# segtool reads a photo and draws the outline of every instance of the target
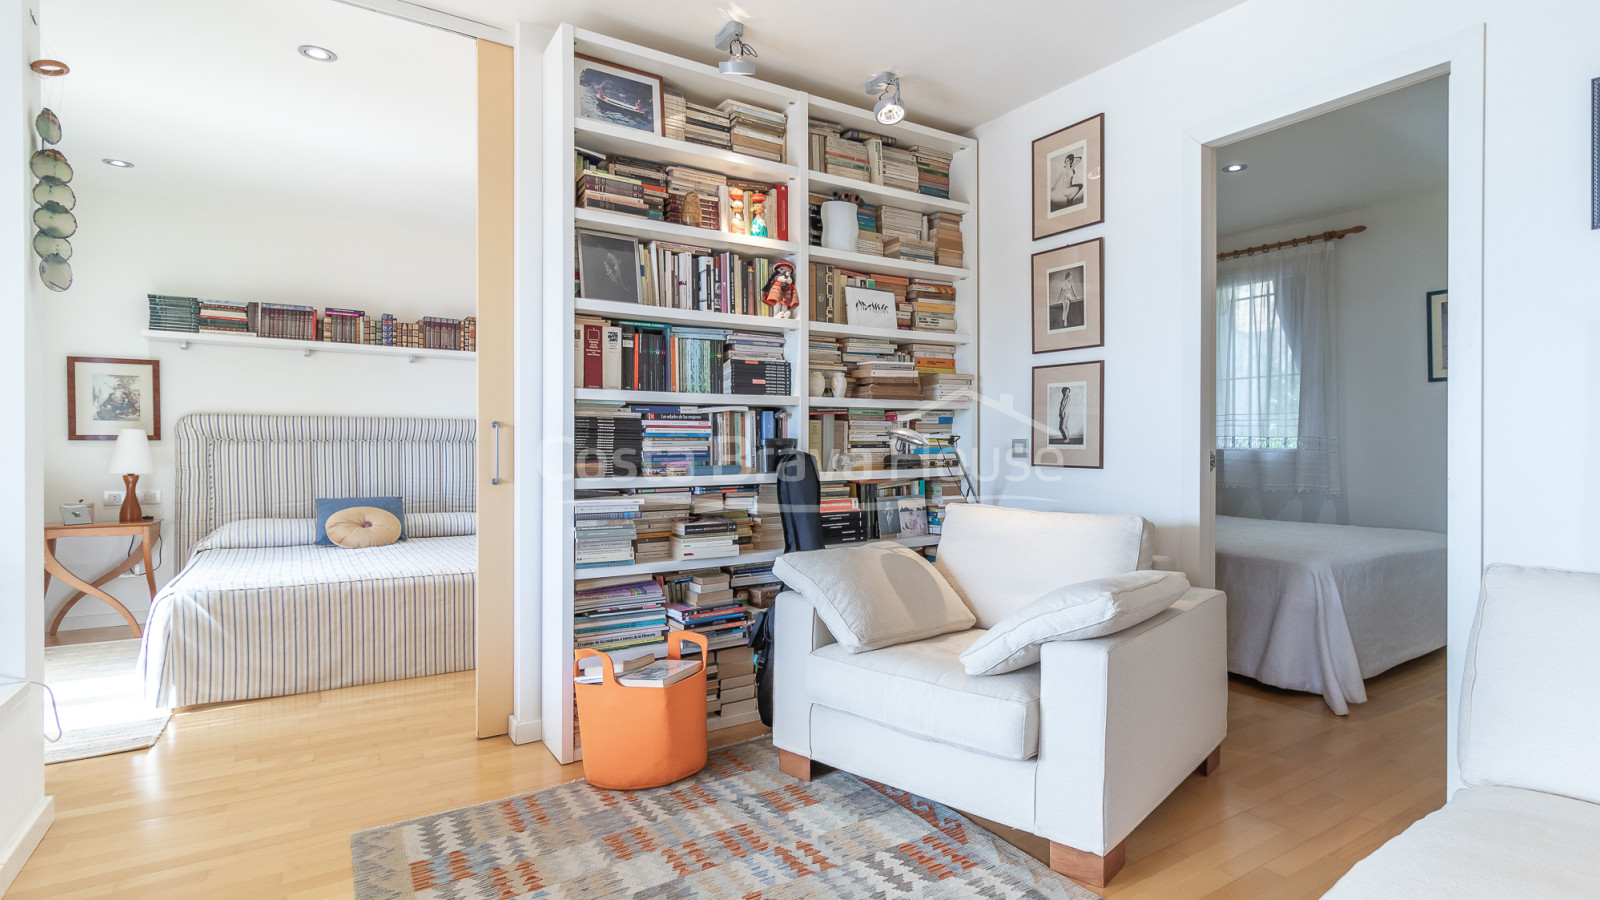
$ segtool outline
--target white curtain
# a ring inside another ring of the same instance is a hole
[[[1342,496],[1343,484],[1337,388],[1336,305],[1334,282],[1335,242],[1324,242],[1221,261],[1217,273],[1217,443],[1220,487]]]

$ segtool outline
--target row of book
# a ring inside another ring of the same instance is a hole
[[[944,513],[949,504],[963,501],[956,478],[940,478],[845,482],[823,482],[821,486],[821,517],[825,543],[830,545],[937,534],[941,533]]]
[[[956,289],[953,284],[926,279],[859,272],[823,263],[810,263],[809,282],[811,292],[810,315],[812,321],[834,324],[857,324],[848,321],[847,292],[853,289],[885,291],[896,310],[895,324],[899,330],[953,333],[957,330],[956,310]]]
[[[773,273],[773,260],[669,241],[640,242],[637,252],[639,279],[636,295],[608,297],[605,285],[586,284],[581,264],[575,267],[577,297],[635,302],[648,306],[770,317],[778,310],[764,301],[763,291]]]
[[[575,477],[619,477],[740,474],[769,470],[769,456],[762,451],[769,441],[784,436],[789,413],[780,409],[751,409],[747,407],[707,407],[664,405],[631,405],[618,401],[575,401],[574,430]]]
[[[918,460],[918,468],[936,467],[953,463],[956,455],[949,444],[954,415],[948,410],[923,410],[914,415],[897,410],[860,408],[831,409],[820,406],[811,412],[808,424],[810,449],[821,471],[859,471],[884,469],[895,449],[891,429],[906,428],[924,436],[929,443],[925,446],[910,447],[909,454]]]
[[[925,214],[886,205],[875,206],[856,201],[858,229],[856,251],[863,254],[931,263],[958,268],[964,266],[964,243],[961,229],[962,217],[959,213],[941,212]],[[821,204],[836,198],[817,193],[807,195],[812,226],[809,231],[809,240],[814,247],[821,244]]]
[[[372,317],[363,310],[339,308],[318,309],[305,305],[215,300],[148,294],[149,326],[152,330],[249,335],[258,337],[380,346],[476,351],[476,317],[454,318],[427,316],[415,322],[402,322],[390,313]]]
[[[777,162],[785,161],[785,138],[787,130],[787,117],[785,113],[730,99],[714,107],[688,100],[681,90],[668,86],[663,89],[663,135],[669,138],[724,149]]]
[[[670,488],[643,488],[622,490],[578,491],[574,500],[575,564],[579,569],[680,560],[718,559],[783,548],[783,535],[775,484]]]
[[[576,207],[755,237],[788,240],[788,186],[733,178],[713,171],[681,165],[668,165],[631,157],[611,156],[577,147],[575,197]]]
[[[903,146],[897,138],[854,129],[846,129],[835,123],[814,119],[809,122],[808,144],[811,169],[831,175],[947,199],[950,195],[950,168],[953,157],[949,152],[926,146]]]
[[[664,323],[616,321],[596,316],[582,315],[574,317],[574,383],[579,388],[786,396],[792,393],[789,364],[783,355],[783,338],[778,334],[668,325]]]

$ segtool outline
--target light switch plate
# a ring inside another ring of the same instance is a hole
[[[137,499],[142,504],[159,505],[161,501],[161,493],[159,489],[142,489],[137,491]]]
[[[1014,459],[1024,459],[1028,458],[1028,444],[1027,439],[1013,439],[1011,445],[1010,456]]]

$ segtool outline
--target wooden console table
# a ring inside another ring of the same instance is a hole
[[[151,554],[152,546],[160,534],[161,519],[152,519],[133,522],[109,522],[80,525],[49,524],[45,525],[45,588],[47,592],[52,576],[77,589],[61,608],[48,628],[48,635],[55,635],[70,609],[80,600],[91,595],[112,607],[125,618],[135,637],[142,637],[142,629],[132,613],[112,595],[102,590],[102,586],[129,570],[142,561],[151,599],[155,597],[157,590]],[[126,559],[90,583],[83,580],[68,570],[55,556],[56,540],[75,536],[112,537],[140,537],[140,544]]]

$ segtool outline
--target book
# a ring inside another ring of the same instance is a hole
[[[653,664],[625,675],[618,679],[620,684],[625,687],[665,687],[682,681],[701,671],[702,663],[697,660],[668,660],[659,660]]]
[[[618,677],[644,669],[656,663],[653,655],[648,654],[623,660],[612,655],[613,673]],[[587,657],[577,662],[584,673],[574,679],[577,684],[602,684],[601,661],[599,657]]]

